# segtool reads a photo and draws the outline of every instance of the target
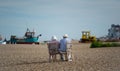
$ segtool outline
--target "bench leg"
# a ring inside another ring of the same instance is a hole
[[[50,63],[52,59],[52,55],[49,55],[49,61]]]
[[[56,61],[56,55],[53,55],[53,61]]]
[[[66,52],[64,55],[65,55],[65,61],[68,61],[68,57]]]

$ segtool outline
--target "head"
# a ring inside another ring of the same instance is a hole
[[[65,34],[64,33],[63,38],[68,38],[68,36],[69,35]]]
[[[58,40],[57,39],[57,37],[56,36],[52,36],[51,40],[54,41]]]

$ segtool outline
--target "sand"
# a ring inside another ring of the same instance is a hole
[[[34,45],[25,45],[17,44],[13,45],[9,44],[5,45],[0,45],[0,71],[119,71],[120,69],[120,49],[119,47],[101,48],[90,48],[89,49],[90,45],[89,43],[84,44],[82,43],[74,43],[72,48],[74,56],[74,60],[72,62],[60,61],[59,58],[59,54],[58,56],[58,60],[57,62],[53,62],[49,63],[48,58],[48,51],[47,46],[46,44]]]

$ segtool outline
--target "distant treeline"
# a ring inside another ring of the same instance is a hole
[[[120,42],[105,42],[95,41],[97,42],[92,42],[91,46],[89,47],[92,48],[105,47],[120,47]]]

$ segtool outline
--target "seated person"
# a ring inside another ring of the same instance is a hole
[[[59,40],[58,42],[56,36],[52,36],[52,38],[50,42],[48,42],[48,47],[49,55],[49,59],[50,63],[52,59],[52,61],[56,61],[56,54],[59,54],[59,50],[58,52],[59,46]]]
[[[72,49],[71,51],[72,44],[71,46],[71,41],[72,40],[68,39],[68,35],[66,34],[62,37],[64,38],[60,40],[60,46],[59,50],[61,58],[61,60],[72,61],[72,51],[71,53]],[[63,56],[65,55],[65,60]]]

